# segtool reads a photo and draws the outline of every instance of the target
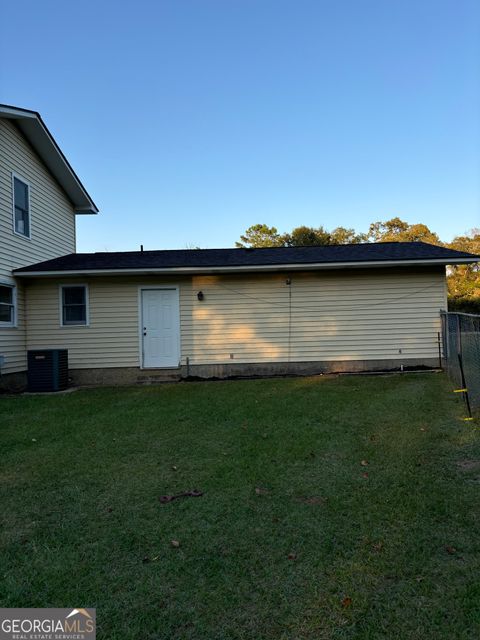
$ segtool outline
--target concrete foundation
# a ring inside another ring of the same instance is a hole
[[[111,386],[141,384],[152,384],[166,382],[173,382],[191,378],[210,379],[285,376],[294,375],[303,376],[327,373],[369,372],[380,371],[396,371],[421,368],[430,369],[439,368],[438,358],[429,358],[425,359],[400,359],[303,362],[262,363],[199,365],[182,366],[174,369],[105,368],[87,369],[73,369],[69,371],[69,376],[73,385],[84,386]]]

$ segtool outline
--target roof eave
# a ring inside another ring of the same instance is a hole
[[[465,258],[415,260],[363,261],[356,262],[316,263],[306,264],[302,263],[269,265],[252,265],[234,266],[204,267],[139,268],[99,269],[56,270],[44,271],[24,271],[18,270],[13,272],[16,277],[72,277],[89,275],[93,276],[132,275],[184,275],[246,272],[302,271],[362,268],[370,268],[416,266],[443,266],[455,264],[466,264],[478,262],[477,257]]]
[[[98,209],[43,121],[39,113],[7,105],[0,105],[0,117],[7,119],[14,120],[20,130],[68,196],[74,207],[75,214],[79,215],[88,214],[98,214]]]

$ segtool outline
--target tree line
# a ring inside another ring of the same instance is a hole
[[[451,242],[443,242],[436,233],[423,224],[410,224],[396,217],[389,220],[371,223],[367,232],[359,233],[352,228],[338,227],[330,231],[321,226],[317,227],[297,226],[289,232],[279,233],[277,229],[263,224],[256,224],[249,227],[236,243],[236,247],[245,248],[311,246],[373,242],[396,242],[419,241],[480,255],[480,229],[473,229],[469,232],[455,237]],[[480,313],[480,263],[465,265],[453,265],[448,268],[447,275],[449,302],[449,309],[476,313]]]

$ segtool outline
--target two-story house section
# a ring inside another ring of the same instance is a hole
[[[26,371],[26,334],[24,285],[12,273],[14,269],[75,252],[75,215],[80,214],[94,214],[98,212],[97,208],[37,112],[0,104],[0,375]]]

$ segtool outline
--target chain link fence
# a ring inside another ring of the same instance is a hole
[[[472,409],[480,409],[480,315],[450,312],[441,312],[444,366],[456,389],[467,389],[467,399]]]

